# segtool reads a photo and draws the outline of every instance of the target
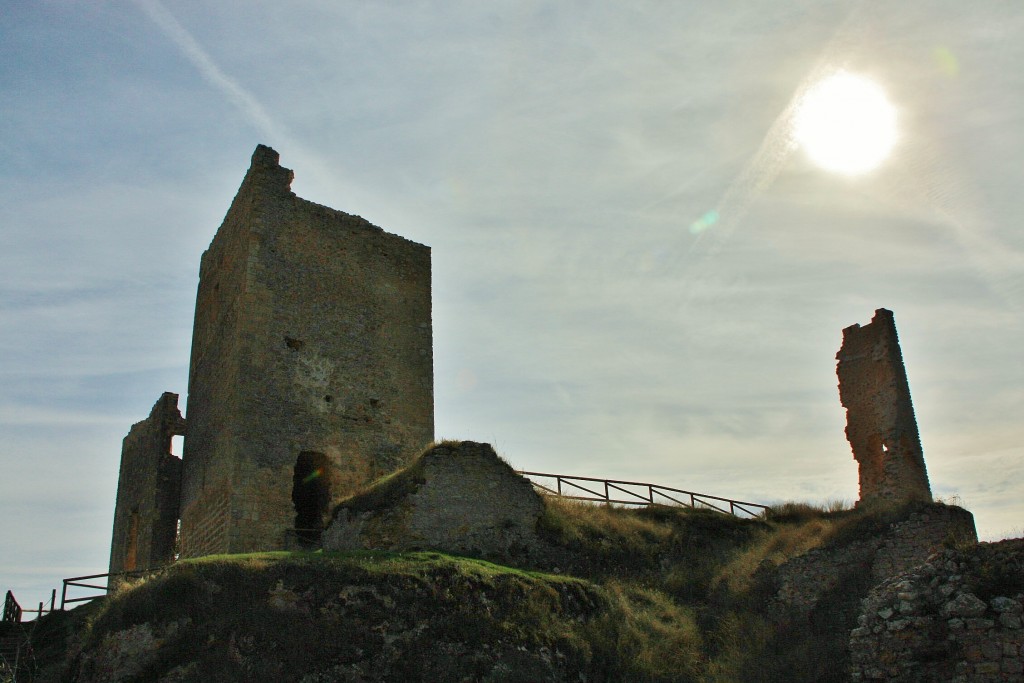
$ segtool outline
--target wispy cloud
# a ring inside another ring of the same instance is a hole
[[[134,0],[175,44],[209,83],[221,91],[223,95],[243,112],[260,133],[272,139],[280,139],[284,137],[280,128],[271,118],[262,105],[245,89],[237,82],[226,74],[195,39],[159,0]]]

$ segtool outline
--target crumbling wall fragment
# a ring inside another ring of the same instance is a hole
[[[181,477],[181,459],[171,453],[171,437],[185,434],[185,422],[178,409],[178,395],[166,391],[155,404],[148,418],[133,425],[123,442],[113,528],[109,569],[110,573],[154,568],[168,564],[174,560],[179,508]]]
[[[323,545],[326,550],[378,549],[399,551],[432,549],[453,553],[508,560],[527,554],[536,543],[536,523],[543,511],[543,503],[531,483],[500,458],[489,444],[466,441],[457,443],[446,442],[430,448],[411,466],[363,493],[341,503],[334,512],[333,523],[324,531]]]
[[[860,495],[858,505],[915,500],[931,501],[931,493],[904,365],[892,312],[885,309],[877,309],[870,324],[863,326],[856,324],[843,330],[843,343],[836,357],[841,404],[847,409],[846,434],[859,467]]]

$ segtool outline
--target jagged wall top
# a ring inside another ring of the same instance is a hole
[[[931,494],[904,364],[892,312],[883,308],[877,310],[870,324],[863,326],[856,324],[843,329],[843,343],[836,357],[841,404],[847,409],[846,434],[859,467],[860,483],[860,503],[897,502],[908,500],[931,500]]]

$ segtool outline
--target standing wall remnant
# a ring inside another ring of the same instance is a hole
[[[186,424],[178,409],[178,395],[166,391],[155,404],[148,418],[133,425],[123,442],[113,528],[109,569],[110,573],[154,568],[168,564],[175,559],[175,543],[179,510],[182,460],[171,453],[172,437],[184,435]]]
[[[433,438],[433,395],[430,248],[386,232],[363,219],[298,198],[290,189],[293,172],[279,165],[279,155],[261,144],[222,224],[202,258],[193,334],[181,507],[181,553],[183,557],[316,545],[332,504],[376,478],[408,464]]]
[[[537,544],[536,526],[545,508],[542,499],[529,480],[518,474],[485,443],[448,441],[432,446],[413,464],[359,495],[341,502],[334,511],[334,519],[324,533],[323,544],[325,550],[353,550],[370,549],[395,551],[432,550],[508,561],[529,552],[529,548]]]
[[[847,412],[846,434],[859,468],[860,494],[858,505],[916,500],[930,501],[932,497],[904,365],[892,312],[885,309],[877,309],[870,324],[863,326],[856,324],[843,330],[843,343],[836,357],[840,399]]]

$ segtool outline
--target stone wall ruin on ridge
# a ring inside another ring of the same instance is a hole
[[[414,464],[339,505],[334,512],[333,521],[323,534],[324,550],[354,550],[371,549],[397,551],[434,550],[458,554],[506,559],[519,556],[536,544],[536,525],[543,511],[543,501],[530,482],[499,457],[490,444],[465,441],[440,443],[426,450]]]
[[[171,453],[172,437],[185,434],[185,422],[178,409],[178,395],[167,391],[156,402],[148,418],[133,425],[123,442],[113,528],[109,569],[110,573],[149,568],[166,564],[174,560],[180,497],[181,459]]]
[[[859,468],[860,494],[858,505],[915,500],[930,501],[932,497],[904,365],[892,312],[885,309],[877,309],[870,324],[863,326],[856,324],[843,330],[843,343],[837,355],[840,399],[847,412],[846,434]]]

